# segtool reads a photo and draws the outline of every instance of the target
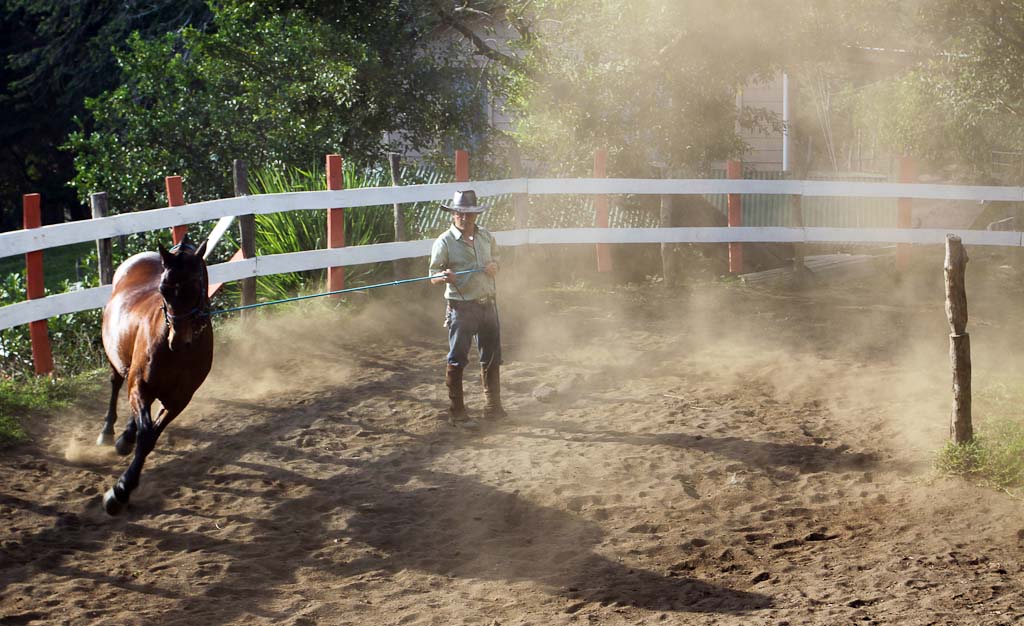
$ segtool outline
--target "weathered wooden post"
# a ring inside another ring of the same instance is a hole
[[[675,270],[674,253],[675,245],[667,242],[661,242],[660,247],[662,266],[662,273],[664,280],[664,286],[669,287],[673,286],[677,283],[678,277]],[[672,208],[673,196],[663,193],[660,197],[660,207],[659,224],[660,228],[672,228]],[[662,168],[662,179],[667,178],[667,168]]]
[[[394,233],[395,241],[406,241],[407,237],[405,216],[400,203],[396,202],[393,204],[394,222]],[[399,153],[389,153],[389,163],[392,186],[402,186],[401,169],[401,162]]]
[[[34,370],[37,375],[50,374],[53,369],[53,360],[46,319],[29,322],[30,336]],[[45,297],[43,266],[43,250],[38,250],[26,253],[27,293],[27,298],[31,300]],[[23,226],[26,229],[41,227],[41,197],[39,193],[23,195]]]
[[[406,230],[406,222],[404,212],[400,203],[396,201],[393,205],[394,239],[397,242],[406,241],[407,237]],[[401,160],[399,154],[393,152],[389,154],[389,164],[392,186],[396,187],[402,185],[401,170]],[[404,268],[406,264],[403,260],[399,259],[392,262],[392,272],[395,279],[399,279],[404,273]]]
[[[742,202],[740,194],[730,193],[727,197],[727,223],[729,227],[735,227],[742,226]],[[730,242],[728,246],[729,272],[735,274],[742,273],[743,265],[742,244],[738,242]],[[727,179],[742,179],[742,162],[737,160],[728,160],[727,165]]]
[[[514,228],[518,230],[527,229],[529,224],[529,201],[528,194],[524,193],[516,193],[512,195],[514,214]],[[512,153],[511,162],[511,172],[514,179],[524,178],[524,170],[521,157],[518,151]]]
[[[913,202],[912,198],[898,198],[897,203],[897,228],[912,228],[912,210]],[[915,183],[917,179],[917,168],[915,160],[908,156],[902,156],[899,161],[900,183]],[[909,266],[912,248],[911,244],[899,243],[896,246],[896,267],[898,271],[905,271]]]
[[[794,275],[800,280],[806,275],[807,271],[804,258],[805,244],[802,242],[796,242],[793,249],[794,253],[793,264]],[[802,229],[804,226],[804,217],[802,205],[802,195],[794,195],[790,196],[791,206],[791,220],[793,227]]]
[[[965,268],[968,258],[959,236],[949,234],[946,238],[946,250],[944,268],[946,295],[945,307],[951,331],[950,338],[950,357],[952,366],[954,403],[950,428],[951,436],[956,443],[964,443],[973,439],[973,431],[971,413],[971,364],[969,335],[965,329],[968,318],[967,303],[965,289]]]
[[[111,239],[107,238],[96,241],[98,267],[99,281],[101,285],[107,285],[112,283],[113,272],[112,259],[112,244]],[[98,192],[90,195],[91,213],[93,219],[99,219],[108,216],[108,205],[106,192]]]
[[[329,208],[327,218],[327,230],[328,248],[337,248],[345,246],[344,209],[340,208]],[[327,186],[329,190],[340,190],[344,188],[343,167],[342,156],[335,154],[326,156]],[[344,289],[344,267],[328,267],[328,291],[336,291]],[[333,294],[330,298],[339,298],[341,294]]]
[[[240,236],[240,245],[243,258],[247,259],[256,257],[255,244],[255,216],[251,214],[238,216]],[[247,172],[247,165],[246,161],[235,159],[233,163],[233,174],[234,192],[236,197],[249,195]],[[241,306],[254,304],[256,300],[256,277],[251,277],[241,280]],[[241,311],[243,317],[251,314],[251,310],[245,310]]]
[[[183,194],[182,180],[181,176],[167,176],[165,179],[165,185],[168,202],[168,206],[172,207],[177,206],[181,206],[185,204]],[[181,243],[187,232],[188,225],[181,225],[172,227],[172,240],[175,245]]]
[[[593,203],[595,210],[595,226],[599,228],[608,228],[610,224],[609,211],[609,199],[607,194],[594,195]],[[597,265],[598,273],[612,272],[612,260],[609,244],[596,243]],[[593,173],[594,178],[607,178],[607,149],[602,148],[595,151]]]

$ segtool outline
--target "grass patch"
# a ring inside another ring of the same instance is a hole
[[[44,250],[44,277],[45,287],[55,292],[63,291],[63,280],[74,282],[82,279],[83,272],[80,265],[96,247],[94,242],[84,242],[75,244]],[[0,258],[0,276],[25,271],[25,258],[23,254],[9,257]]]
[[[975,393],[973,401],[973,414],[987,417],[975,420],[973,441],[959,445],[950,441],[936,454],[935,468],[941,474],[962,476],[984,485],[1004,490],[1017,490],[1024,486],[1024,400],[1024,383],[992,385]]]
[[[24,425],[24,420],[32,415],[67,406],[70,401],[85,390],[97,386],[100,376],[95,372],[66,378],[35,377],[17,378],[0,378],[0,448],[28,440],[29,436]]]

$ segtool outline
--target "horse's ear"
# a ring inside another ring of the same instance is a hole
[[[205,257],[206,248],[207,248],[208,239],[203,241],[196,251],[195,255],[198,257],[203,258]]]
[[[174,257],[162,244],[163,243],[158,243],[158,247],[159,253],[161,257],[162,263],[165,268],[169,267],[173,261]]]

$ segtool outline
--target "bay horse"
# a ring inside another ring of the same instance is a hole
[[[127,380],[131,418],[114,445],[118,454],[125,456],[135,451],[130,465],[103,497],[103,506],[108,514],[117,515],[128,502],[132,491],[137,487],[146,458],[169,423],[183,411],[210,371],[213,355],[213,331],[209,319],[208,276],[204,257],[206,241],[196,248],[187,237],[169,250],[159,245],[159,253],[147,252],[134,255],[120,265],[114,275],[112,296],[104,308],[102,318],[102,341],[111,369],[111,395],[103,429],[97,440],[97,445],[110,445],[113,441],[117,399],[123,383]],[[151,415],[151,405],[158,399],[162,407],[155,421]]]

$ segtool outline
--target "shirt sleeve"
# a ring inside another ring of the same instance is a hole
[[[432,247],[428,275],[436,275],[449,267],[447,251],[447,247],[443,238],[436,239]]]
[[[490,233],[491,239],[491,257],[494,262],[500,263],[500,250],[498,245],[497,240],[492,233]]]

